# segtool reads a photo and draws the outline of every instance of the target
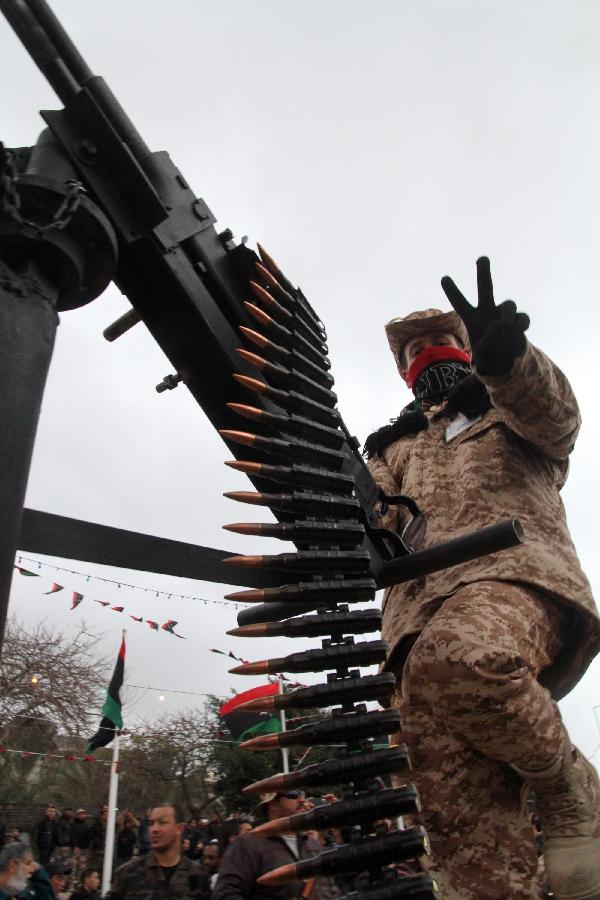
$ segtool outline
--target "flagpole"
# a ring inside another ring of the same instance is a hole
[[[283,765],[283,773],[289,773],[289,752],[287,747],[282,747],[281,749]],[[286,723],[285,710],[281,709],[280,714],[281,731],[286,732]],[[284,689],[283,676],[280,674],[278,678],[279,693],[284,694]]]
[[[108,812],[106,826],[101,893],[102,897],[108,893],[112,878],[113,859],[115,840],[115,832],[119,770],[119,759],[120,731],[116,727],[113,742],[113,750],[110,771],[108,806]],[[122,632],[122,642],[125,642],[126,632],[125,628]]]
[[[119,748],[120,732],[116,731],[113,743],[113,752],[110,773],[108,808],[104,853],[101,894],[106,895],[109,890],[112,878],[112,874],[115,834],[115,825],[117,806],[117,799],[119,768]]]

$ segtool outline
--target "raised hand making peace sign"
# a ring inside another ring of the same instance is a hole
[[[451,304],[463,321],[467,330],[471,346],[473,362],[478,372],[483,375],[502,375],[510,372],[515,359],[523,353],[526,343],[524,332],[528,329],[530,322],[529,317],[524,313],[518,312],[516,305],[512,300],[507,300],[498,305],[495,305],[489,259],[481,256],[477,261],[478,303],[476,307],[468,301],[449,276],[444,276],[441,281],[442,287]]]

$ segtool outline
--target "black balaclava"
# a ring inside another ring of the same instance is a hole
[[[452,388],[471,373],[471,359],[469,354],[464,350],[455,347],[435,345],[425,348],[417,357],[408,370],[406,380],[408,385],[413,391],[417,406],[429,407],[444,401]]]

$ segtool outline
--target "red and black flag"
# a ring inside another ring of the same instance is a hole
[[[179,638],[184,639],[185,637],[173,631],[174,627],[178,624],[176,620],[169,619],[169,620],[161,625],[161,629]]]
[[[78,592],[73,592],[72,597],[72,602],[71,611],[75,609],[84,599],[84,595]]]
[[[44,593],[47,595],[63,590],[64,588],[63,586],[55,582],[54,582],[50,590]]]
[[[121,729],[123,725],[121,707],[120,692],[124,678],[125,652],[125,638],[123,637],[119,653],[113,674],[109,685],[105,702],[102,708],[103,717],[98,730],[86,747],[86,754],[91,754],[96,749],[108,745],[114,737],[116,729]]]
[[[146,619],[146,622],[152,630],[158,631],[159,630],[159,626],[158,622],[151,620]]]
[[[277,683],[270,683],[246,691],[235,696],[220,707],[219,712],[226,724],[234,740],[238,743],[251,737],[261,734],[276,733],[281,731],[281,724],[278,716],[272,713],[256,711],[240,711],[238,707],[248,701],[278,693],[279,688]]]

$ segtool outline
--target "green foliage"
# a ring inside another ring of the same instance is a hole
[[[209,755],[208,763],[215,779],[214,790],[227,814],[235,811],[252,812],[257,804],[257,795],[244,795],[241,790],[249,784],[282,771],[281,752],[253,753],[239,748],[234,741],[223,720],[218,714],[218,709],[223,701],[215,697],[210,697],[205,708],[207,718],[213,737],[208,746]]]

